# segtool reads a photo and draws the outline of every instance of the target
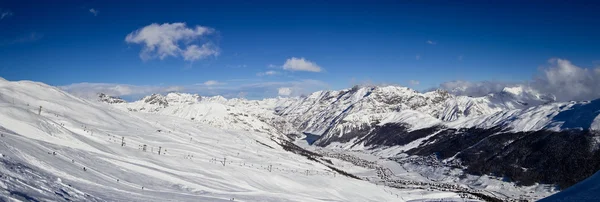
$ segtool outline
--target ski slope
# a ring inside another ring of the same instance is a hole
[[[40,83],[27,81],[11,82],[0,79],[0,163],[0,200],[74,201],[298,201],[394,201],[435,199],[458,200],[457,194],[449,192],[414,190],[393,190],[364,181],[336,175],[325,165],[286,151],[279,146],[273,136],[262,131],[241,130],[237,128],[219,128],[206,124],[195,122],[187,118],[161,114],[133,112],[117,109],[110,105],[77,98],[57,88]]]

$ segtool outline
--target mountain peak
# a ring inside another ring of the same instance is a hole
[[[126,103],[126,101],[121,98],[114,96],[110,96],[103,93],[99,93],[98,96],[98,101],[107,103],[111,104],[120,103]]]
[[[152,95],[144,97],[142,100],[144,102],[150,104],[155,104],[160,106],[167,107],[168,106],[168,102],[165,96],[164,96],[160,94],[152,94]]]
[[[216,96],[209,97],[205,97],[201,100],[211,102],[224,103],[228,101],[225,97],[218,95]]]
[[[504,87],[502,91],[503,92],[510,93],[514,95],[521,95],[524,91],[524,90],[523,86],[515,86],[511,87]]]
[[[201,98],[202,97],[197,94],[181,93],[173,92],[172,93],[168,93],[165,97],[168,103],[182,103],[191,104],[200,102]]]

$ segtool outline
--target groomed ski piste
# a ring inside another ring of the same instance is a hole
[[[396,189],[341,175],[324,164],[285,150],[278,143],[280,139],[277,135],[243,130],[226,130],[171,116],[122,111],[106,104],[90,101],[73,96],[57,88],[41,83],[26,81],[11,82],[0,79],[0,201],[392,201],[449,200],[464,201],[457,193],[422,189]]]

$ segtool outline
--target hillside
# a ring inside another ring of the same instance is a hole
[[[117,109],[107,104],[80,99],[51,86],[40,83],[25,81],[14,82],[0,81],[0,149],[1,156],[0,197],[4,200],[69,201],[163,201],[167,200],[190,201],[320,201],[391,201],[398,198],[389,191],[368,182],[338,175],[334,176],[334,171],[322,163],[288,151],[281,146],[282,140],[271,139],[271,135],[261,132],[233,129],[223,129],[181,118],[159,114],[136,113]],[[407,190],[394,190],[398,194],[402,193],[406,199],[453,197],[458,195],[448,192],[430,191],[426,193]]]

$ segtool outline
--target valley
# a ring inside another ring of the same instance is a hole
[[[101,93],[96,101],[78,98],[52,86],[30,81],[1,81],[0,150],[2,157],[1,185],[7,200],[98,201],[160,201],[164,199],[220,201],[419,201],[435,200],[465,201],[503,201],[536,200],[549,196],[594,174],[600,165],[589,163],[585,167],[555,166],[563,162],[598,162],[598,101],[574,103],[547,102],[541,98],[525,106],[521,95],[503,94],[476,98],[456,96],[439,91],[422,94],[403,87],[358,87],[339,91],[317,92],[305,97],[279,98],[259,100],[229,99],[181,93],[155,94],[131,103]]]

